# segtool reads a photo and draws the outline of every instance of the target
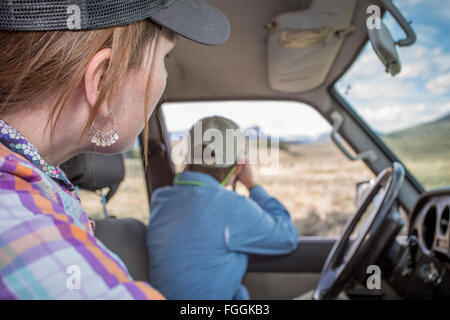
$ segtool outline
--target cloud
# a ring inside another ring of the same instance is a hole
[[[414,6],[416,5],[424,2],[424,0],[408,0],[410,1],[405,1],[410,5]]]
[[[435,27],[430,25],[420,24],[412,24],[413,28],[416,32],[417,36],[417,41],[420,43],[425,44],[423,43],[430,44],[435,44],[436,40],[439,36],[439,29]]]
[[[382,65],[370,46],[366,47],[359,60],[349,73],[337,84],[340,92],[348,91],[346,98],[375,130],[386,132],[402,129],[423,122],[430,121],[449,112],[450,108],[449,99],[442,95],[450,92],[450,54],[441,47],[429,47],[421,44],[399,49],[403,65],[401,73],[395,77],[385,73]]]
[[[449,19],[450,17],[450,2],[448,1],[436,0],[438,1],[433,2],[429,9],[433,10],[436,14],[437,16],[445,19]]]
[[[419,78],[424,80],[428,80],[438,74],[444,73],[450,69],[450,54],[446,52],[440,47],[428,47],[421,45],[415,45],[412,47],[400,48],[399,53],[402,64],[402,71],[394,78],[391,77],[385,73],[385,69],[381,62],[374,52],[370,44],[364,50],[359,60],[352,66],[351,70],[347,75],[345,79],[347,82],[354,83],[365,81],[373,83],[375,80],[384,83],[389,79],[415,79]]]
[[[379,99],[384,100],[388,99],[405,100],[410,98],[412,93],[415,94],[420,93],[421,90],[418,89],[415,81],[402,81],[398,78],[394,78],[384,72],[369,78],[361,79],[351,82],[352,84],[349,94],[350,99],[366,99],[374,100]]]
[[[369,46],[364,49],[365,52],[361,55],[360,60],[355,63],[352,67],[351,75],[352,74],[358,75],[358,77],[378,75],[380,72],[384,72],[384,67],[379,59],[373,51],[371,45],[367,45]]]
[[[450,111],[450,103],[443,104],[439,103],[434,104],[422,103],[413,104],[401,103],[393,101],[395,102],[382,102],[385,104],[379,106],[380,102],[363,109],[359,110],[360,113],[373,128],[379,131],[386,132],[390,132],[399,130],[419,124],[435,120],[449,113]]]
[[[426,85],[427,90],[428,90],[432,93],[438,94],[442,94],[449,93],[450,91],[450,71],[449,73],[443,74],[440,75],[435,78],[428,81]]]
[[[437,74],[441,74],[449,70],[450,70],[450,55],[440,47],[428,47],[419,45],[407,48],[403,48],[399,50],[400,55],[403,66],[398,78],[403,79],[420,78],[425,80],[435,76]]]
[[[427,77],[430,73],[430,64],[428,61],[422,60],[415,63],[408,63],[402,66],[402,70],[398,77],[398,79],[407,79],[422,78]]]
[[[349,85],[350,88],[348,96],[351,101],[355,99],[365,102],[369,99],[394,99],[400,102],[420,102],[424,101],[433,102],[437,100],[436,94],[447,93],[449,88],[445,85],[450,82],[445,75],[450,72],[450,54],[440,47],[428,47],[421,45],[399,49],[403,65],[401,73],[394,78],[385,72],[384,68],[376,55],[369,44],[364,50],[360,58],[345,77],[339,83],[339,88],[345,91]]]
[[[363,118],[376,130],[386,132],[398,130],[433,120],[450,112],[450,49],[447,30],[450,26],[447,19],[441,18],[447,15],[450,19],[450,1],[424,0],[412,0],[408,1],[394,1],[408,20],[413,21],[413,27],[417,33],[417,42],[412,46],[398,48],[398,52],[401,59],[402,67],[401,73],[395,77],[385,73],[384,67],[374,52],[370,44],[365,47],[360,57],[345,76],[338,83],[338,89]],[[405,38],[404,33],[391,16],[387,14],[385,22],[389,25],[395,40]]]

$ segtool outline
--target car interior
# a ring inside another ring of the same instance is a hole
[[[168,132],[161,107],[162,103],[179,102],[223,101],[292,101],[308,103],[333,127],[331,138],[340,150],[352,161],[363,161],[376,177],[368,191],[364,193],[356,211],[346,224],[343,234],[339,237],[310,237],[300,235],[298,248],[292,254],[273,256],[251,255],[243,283],[248,289],[251,299],[294,299],[313,290],[312,299],[333,299],[344,291],[349,299],[417,299],[450,298],[450,231],[449,227],[450,188],[443,188],[433,191],[425,191],[412,174],[337,92],[335,84],[351,66],[369,41],[389,74],[397,74],[401,66],[395,47],[412,45],[415,40],[415,32],[390,0],[369,0],[210,0],[212,4],[227,15],[233,28],[229,42],[217,47],[204,47],[180,38],[167,65],[169,77],[164,97],[150,118],[149,167],[145,172],[148,200],[156,189],[171,184],[175,173]],[[132,218],[120,219],[107,215],[106,204],[118,189],[124,177],[124,160],[122,155],[111,156],[83,154],[74,158],[62,166],[71,181],[80,188],[92,191],[110,189],[106,195],[101,194],[106,218],[96,221],[95,236],[122,259],[134,279],[149,282],[145,224]],[[367,8],[374,4],[380,6],[383,15],[388,11],[405,31],[405,38],[395,43],[386,27],[377,30],[367,28]],[[372,265],[380,266],[382,273],[382,289],[371,289],[366,286],[368,277],[367,268]],[[351,236],[360,221],[362,222],[357,235]],[[403,226],[408,231],[400,236]],[[374,202],[373,209],[367,209]]]

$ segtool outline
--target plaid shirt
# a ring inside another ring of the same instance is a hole
[[[35,148],[13,128],[0,119],[0,299],[158,299],[163,298],[157,291],[144,282],[134,282],[120,259],[95,238],[90,222],[73,187],[60,169],[49,165],[42,159]]]

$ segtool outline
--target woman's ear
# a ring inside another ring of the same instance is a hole
[[[101,88],[103,81],[104,74],[110,60],[112,52],[110,48],[106,48],[97,52],[94,56],[89,63],[86,71],[84,75],[84,84],[86,96],[87,101],[91,108],[93,108],[98,98],[98,94]],[[107,110],[102,110],[105,108],[99,108],[99,114],[105,116],[106,116]]]

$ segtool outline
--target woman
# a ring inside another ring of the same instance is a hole
[[[58,166],[75,155],[84,152],[116,153],[125,151],[134,144],[139,133],[144,129],[144,140],[148,135],[148,119],[165,89],[167,75],[163,60],[175,45],[177,34],[201,43],[215,45],[226,41],[229,35],[229,23],[223,14],[200,0],[98,0],[60,1],[3,1],[0,5],[0,142],[0,299],[78,299],[110,298],[139,299],[164,298],[146,283],[133,282],[121,260],[95,239],[91,224],[72,185]]]

